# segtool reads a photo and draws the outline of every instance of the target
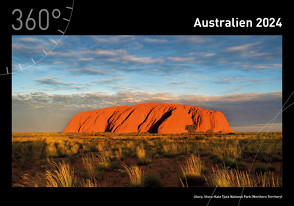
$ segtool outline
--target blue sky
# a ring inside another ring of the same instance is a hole
[[[163,36],[127,35],[87,36],[76,36],[53,36],[12,36],[12,47],[13,131],[62,131],[69,120],[77,112],[84,111],[119,105],[131,105],[147,102],[162,102],[194,105],[209,109],[218,110],[224,113],[232,127],[241,131],[257,128],[271,120],[279,110],[281,106],[282,76],[282,36],[264,35],[243,36],[209,35],[171,35]],[[281,128],[281,117],[276,120],[274,127]],[[39,120],[46,118],[46,123],[40,125]],[[63,118],[60,113],[67,114]],[[29,124],[25,119],[30,119]]]

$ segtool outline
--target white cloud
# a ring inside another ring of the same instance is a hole
[[[245,126],[242,126],[232,127],[233,130],[239,132],[282,132],[282,123],[271,123],[269,124],[257,124]]]
[[[83,57],[79,59],[82,61],[91,61],[95,59],[91,57],[86,58],[88,57]]]
[[[91,38],[95,41],[99,43],[121,43],[125,41],[135,40],[135,36],[131,35],[118,35],[116,36],[102,36],[104,37],[98,36],[91,36]]]
[[[215,53],[211,53],[207,52],[203,54],[204,57],[208,57],[215,56],[217,54]]]
[[[271,69],[276,68],[278,67],[273,64],[271,65],[255,64],[256,65],[252,64],[253,65],[248,64],[244,64],[243,63],[242,68],[247,69]]]
[[[98,49],[98,50],[91,51],[87,51],[87,54],[91,54],[102,55],[106,55],[111,56],[120,55],[126,53],[126,51],[124,50],[119,49],[117,50],[102,50]]]
[[[52,122],[52,128],[62,131],[71,118],[78,112],[94,110],[112,106],[127,105],[132,105],[151,102],[179,104],[192,105],[223,112],[230,124],[233,128],[253,125],[263,127],[257,124],[265,124],[273,118],[280,109],[282,102],[281,92],[263,93],[252,93],[225,95],[221,96],[199,95],[177,95],[173,93],[165,92],[152,93],[139,91],[126,88],[125,91],[120,91],[113,94],[109,94],[105,92],[61,94],[49,94],[39,91],[27,93],[13,93],[12,98],[13,128],[28,128],[32,121],[18,121],[25,118],[30,119],[34,118],[36,122],[41,122],[48,121]],[[280,116],[276,122],[281,122]],[[40,128],[37,126],[32,126],[36,129]],[[59,122],[55,122],[57,118]],[[50,85],[51,80],[48,81]]]
[[[45,78],[35,79],[36,82],[38,82],[38,84],[48,87],[50,87],[55,90],[56,89],[73,89],[77,90],[84,89],[84,87],[82,86],[80,86],[80,84],[76,82],[67,82],[58,80],[58,78],[54,77],[47,77]]]
[[[212,41],[212,38],[208,36],[191,35],[190,35],[186,35],[182,36],[178,36],[178,40],[183,41],[187,41],[195,43],[202,43],[210,41]]]
[[[119,81],[128,79],[128,77],[126,76],[117,76],[115,77],[104,79],[95,80],[91,81],[91,84],[94,83],[111,84],[117,84]]]
[[[236,46],[233,46],[226,49],[229,51],[248,51],[248,49],[249,49],[253,48],[251,47],[257,44],[260,44],[258,43],[250,43],[246,44]]]
[[[260,42],[254,42],[256,43],[251,43],[235,46],[230,47],[226,49],[227,51],[232,52],[237,52],[242,56],[249,57],[253,57],[266,56],[270,54],[271,53],[261,52],[260,52],[256,46],[260,44]]]
[[[178,57],[174,56],[176,57],[168,57],[169,60],[176,61],[185,61],[190,62],[194,60],[194,58],[192,57]]]
[[[226,95],[219,96],[213,95],[177,95],[173,93],[167,92],[155,93],[145,92],[134,90],[130,90],[126,91],[121,91],[114,94],[110,94],[101,92],[91,93],[87,93],[50,95],[43,92],[19,93],[14,93],[13,96],[16,99],[24,101],[30,99],[34,96],[41,96],[47,100],[51,99],[60,99],[62,104],[66,105],[70,108],[72,104],[78,105],[86,103],[95,106],[100,100],[105,99],[109,101],[117,101],[119,105],[131,105],[134,103],[154,102],[163,100],[163,98],[166,102],[178,104],[191,104],[195,105],[199,104],[204,105],[219,105],[225,103],[237,103],[244,102],[251,103],[249,102],[269,101],[272,99],[281,99],[282,95],[282,92],[260,93],[241,93]],[[62,82],[55,79],[49,78],[45,78],[37,80],[46,84],[62,84],[66,85],[77,84],[73,82]],[[124,79],[124,77],[116,77],[119,78]]]
[[[18,38],[18,41],[29,42],[38,43],[42,43],[43,44],[48,43],[43,39],[37,38],[29,36],[25,37]]]
[[[153,58],[146,56],[148,57],[139,57],[134,55],[130,55],[127,51],[123,49],[119,49],[107,50],[98,49],[96,50],[88,50],[74,51],[58,52],[54,52],[56,51],[51,52],[51,55],[63,56],[74,57],[72,56],[87,55],[94,55],[111,56],[110,60],[109,58],[104,60],[115,61],[125,61],[137,63],[142,63],[146,64],[155,63],[162,63],[165,61],[161,58]],[[85,61],[93,60],[95,58],[93,57],[80,57],[80,60]]]
[[[163,43],[168,41],[166,39],[158,38],[144,38],[144,41],[156,43]]]
[[[87,74],[104,75],[106,72],[103,70],[96,69],[83,67],[84,68],[80,68],[70,69],[70,71],[79,72],[80,75],[82,73]]]
[[[141,63],[147,64],[154,63],[163,63],[164,60],[162,58],[158,58],[144,57],[138,57],[131,55],[124,55],[120,57],[122,58],[120,59],[125,60],[130,62]]]
[[[97,49],[95,50],[85,50],[75,51],[73,50],[61,52],[55,51],[53,51],[49,54],[53,55],[62,56],[68,56],[73,57],[71,56],[88,55],[105,55],[112,56],[125,54],[126,52],[125,50],[119,49],[107,50]]]

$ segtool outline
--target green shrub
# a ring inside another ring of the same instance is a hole
[[[110,167],[111,169],[115,169],[116,170],[121,169],[121,164],[119,160],[115,160],[110,162]]]
[[[189,134],[192,134],[196,132],[197,127],[198,126],[194,124],[192,125],[187,125],[185,126],[185,130],[187,130]]]
[[[149,175],[145,175],[143,178],[143,186],[146,187],[160,187],[162,186],[162,182],[160,178],[154,175],[148,174]]]

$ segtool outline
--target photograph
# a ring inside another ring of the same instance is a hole
[[[72,34],[58,35],[11,35],[11,124],[12,128],[11,147],[11,188],[36,187],[67,187],[132,188],[136,187],[171,188],[281,188],[283,176],[283,155],[282,114],[283,110],[282,91],[282,64],[283,36],[278,34],[264,35],[186,35],[182,34],[158,35],[143,34],[139,35],[76,35]]]

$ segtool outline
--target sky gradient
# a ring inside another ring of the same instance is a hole
[[[281,117],[280,115],[270,127],[263,128],[279,111],[282,105],[282,36],[266,36],[260,35],[248,36],[238,35],[228,36],[224,35],[178,36],[147,36],[143,35],[135,36],[129,35],[85,36],[76,36],[57,36],[12,36],[12,126],[13,132],[53,132],[62,131],[73,116],[78,112],[93,110],[112,106],[125,105],[132,105],[149,102],[158,102],[193,105],[223,112],[232,128],[237,131],[268,131],[281,131]],[[56,47],[52,49],[58,43]]]

